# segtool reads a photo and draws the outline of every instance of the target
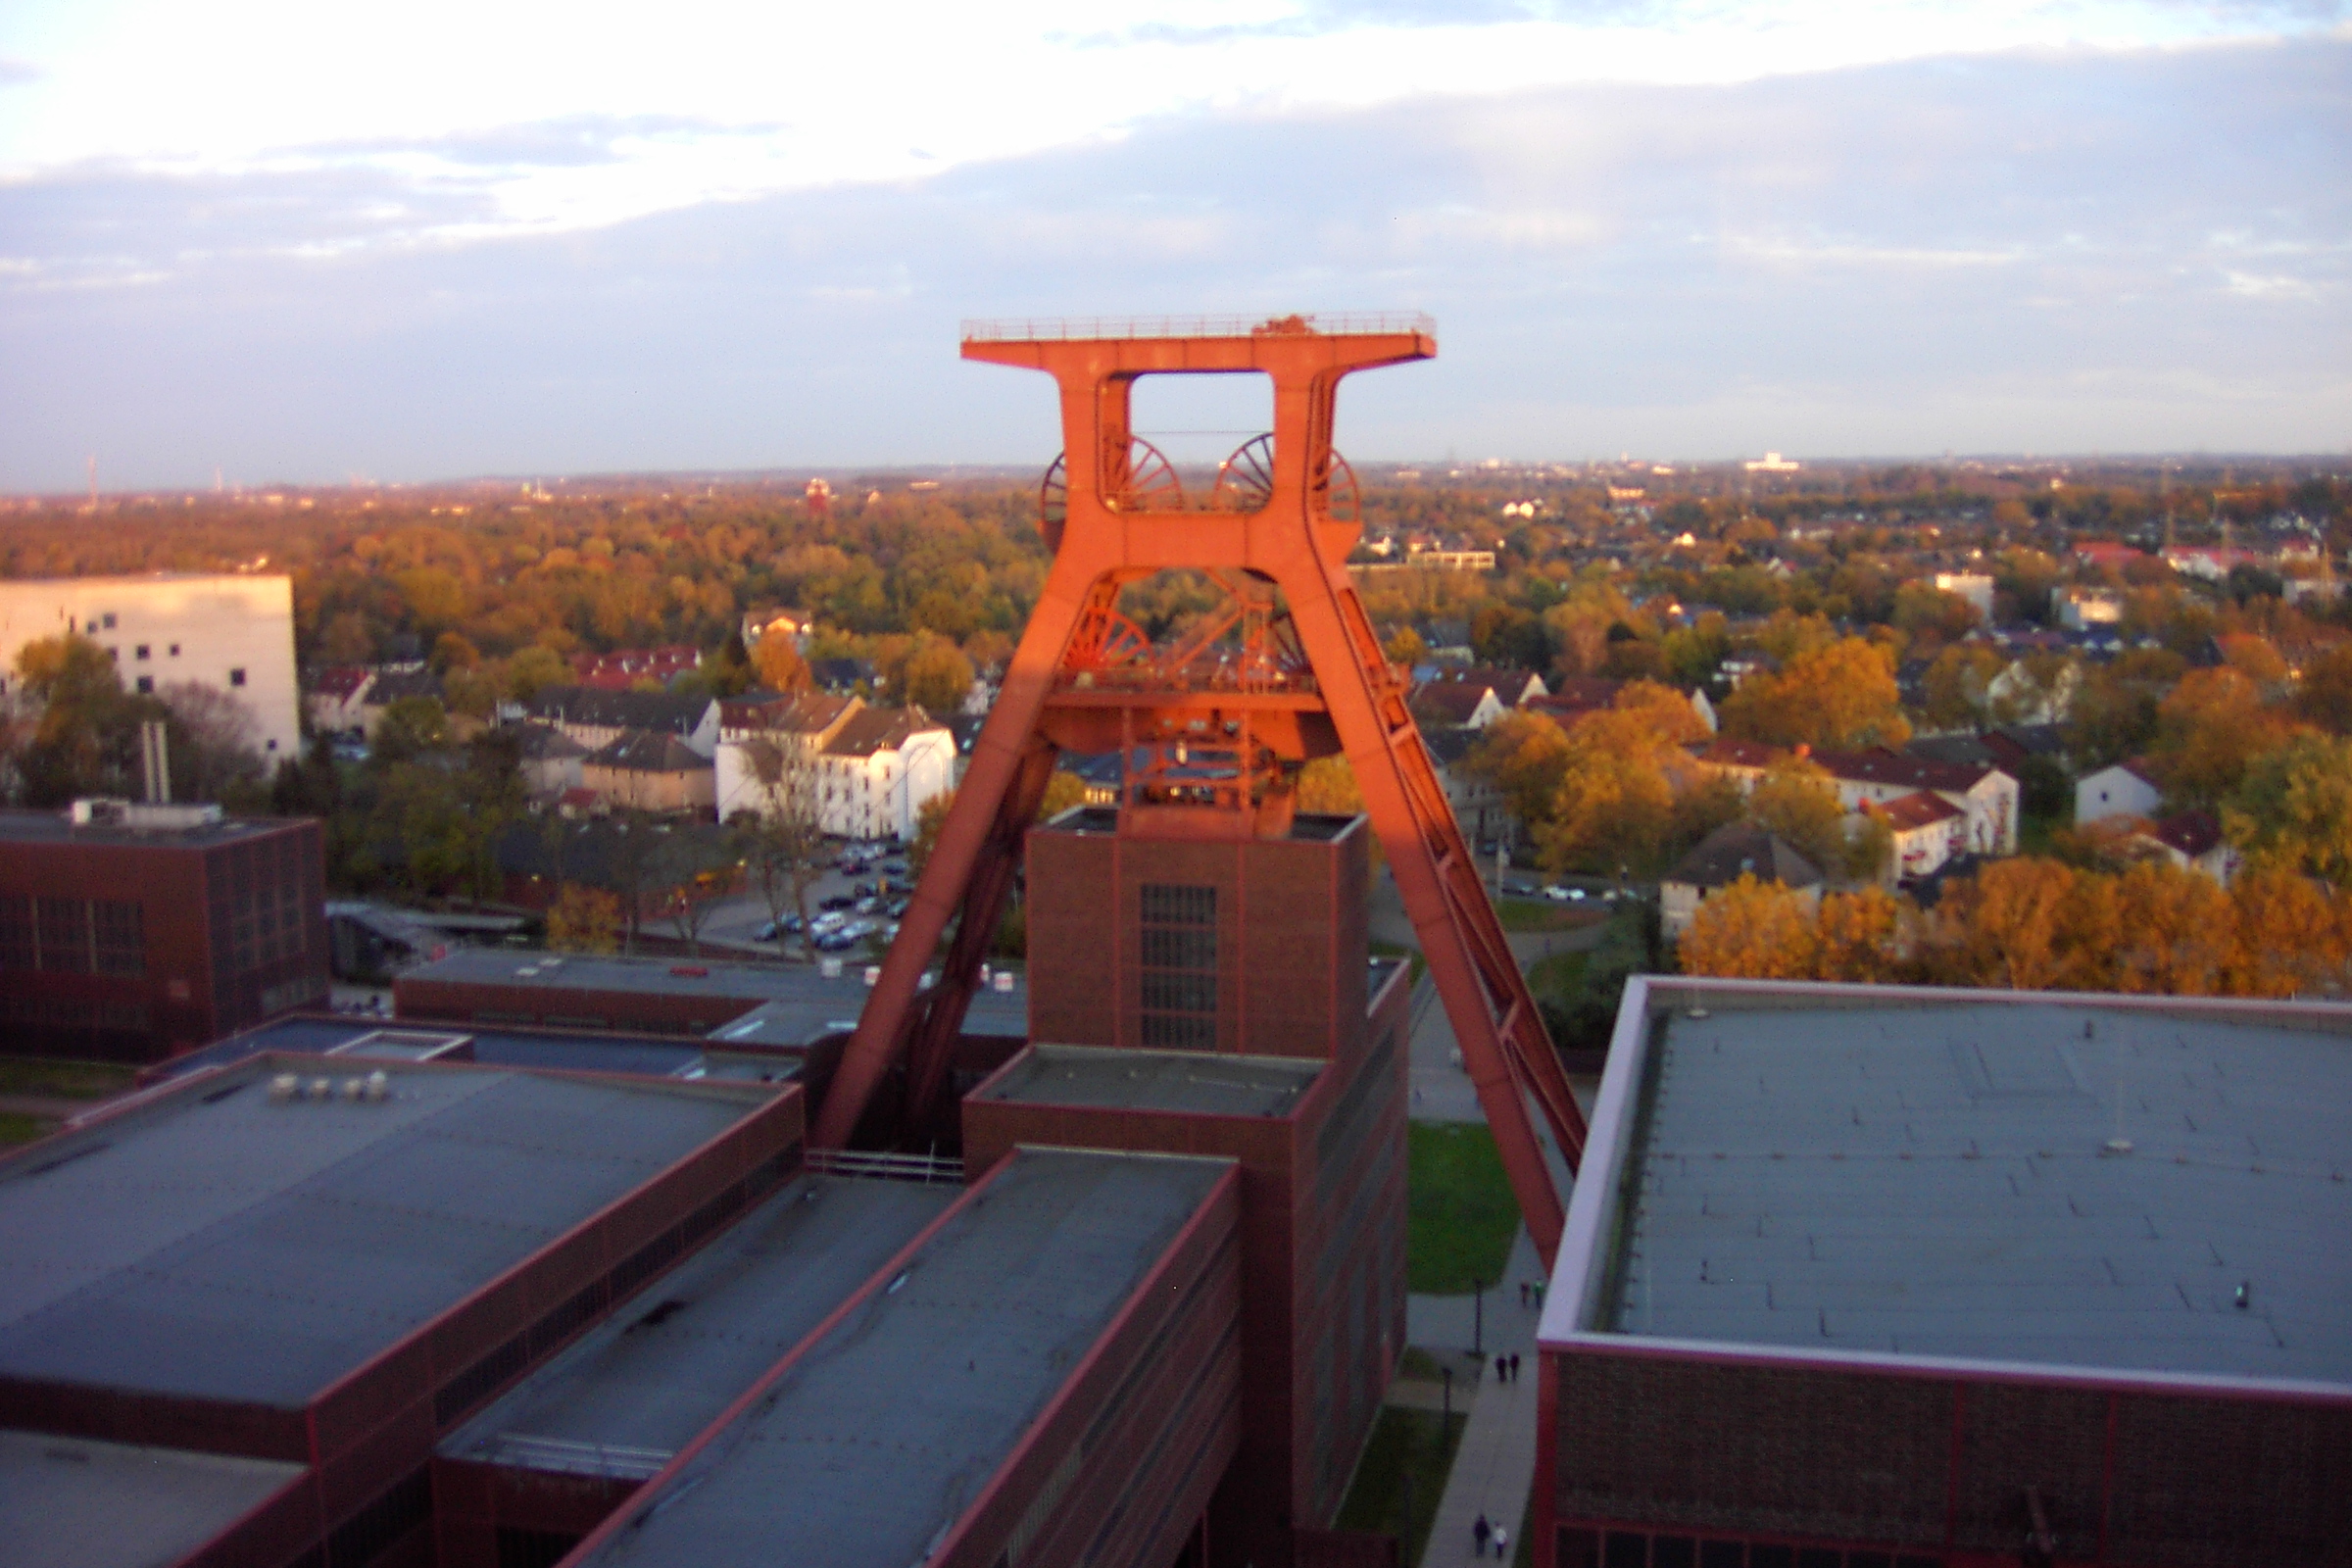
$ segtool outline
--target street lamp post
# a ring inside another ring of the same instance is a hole
[[[1474,1342],[1473,1354],[1483,1358],[1483,1292],[1486,1287],[1484,1282],[1474,1277]]]

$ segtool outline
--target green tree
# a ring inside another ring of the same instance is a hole
[[[2352,886],[2352,739],[2306,733],[2251,762],[2222,812],[2227,834],[2256,867],[2310,875],[2340,889]]]

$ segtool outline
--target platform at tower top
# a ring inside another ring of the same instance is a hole
[[[960,336],[964,342],[1086,341],[1152,339],[1239,338],[1296,335],[1349,336],[1436,335],[1436,321],[1427,314],[1413,312],[1308,313],[1278,316],[1168,316],[970,319],[960,322]]]

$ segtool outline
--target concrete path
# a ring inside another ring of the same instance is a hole
[[[1540,1278],[1540,1266],[1531,1239],[1520,1230],[1501,1288],[1486,1293],[1483,1341],[1489,1357],[1517,1352],[1522,1360],[1520,1381],[1503,1383],[1487,1371],[1468,1419],[1422,1560],[1424,1568],[1472,1562],[1475,1555],[1474,1522],[1481,1517],[1517,1535],[1532,1484],[1537,1443],[1536,1349],[1537,1310],[1520,1304],[1518,1284]],[[1412,1341],[1435,1349],[1469,1348],[1472,1308],[1470,1298],[1412,1297],[1407,1303]]]

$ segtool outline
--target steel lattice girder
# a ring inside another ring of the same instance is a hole
[[[1118,586],[1159,569],[1246,572],[1281,591],[1317,690],[1277,699],[1300,743],[1321,751],[1327,721],[1354,771],[1537,1248],[1549,1267],[1565,1216],[1528,1107],[1532,1099],[1573,1171],[1586,1132],[1552,1046],[1452,815],[1428,752],[1345,564],[1361,524],[1329,515],[1311,479],[1330,472],[1335,387],[1348,371],[1434,357],[1428,330],[1330,333],[1269,323],[1270,329],[1209,337],[968,339],[964,357],[1048,371],[1058,381],[1066,454],[1066,514],[1051,571],[973,753],[971,763],[819,1114],[810,1142],[821,1148],[847,1145],[893,1065],[906,1066],[909,1126],[930,1114],[981,959],[1017,869],[1022,838],[1056,755],[1054,733],[1079,727],[1082,709],[1099,708],[1106,724],[1126,722],[1114,709],[1205,714],[1244,699],[1179,691],[1097,696],[1056,686],[1073,655],[1088,666],[1102,661],[1126,625],[1115,611]],[[1141,374],[1264,372],[1275,385],[1271,499],[1256,513],[1123,509],[1132,441],[1128,393]],[[941,980],[923,991],[923,971],[952,920],[958,930]]]

